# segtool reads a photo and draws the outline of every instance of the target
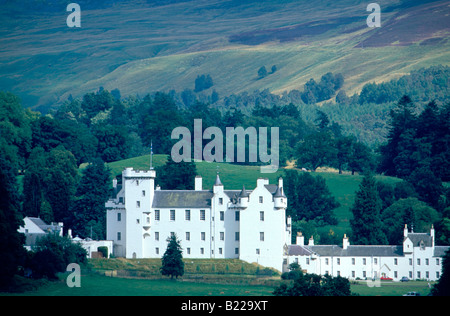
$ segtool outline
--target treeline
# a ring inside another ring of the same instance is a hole
[[[277,95],[273,94],[267,89],[260,91],[246,92],[224,96],[214,102],[214,106],[222,110],[236,108],[249,115],[255,106],[267,107],[287,105],[291,103],[296,105],[302,113],[303,119],[307,122],[313,122],[316,117],[316,102],[322,102],[320,110],[324,112],[334,121],[340,125],[345,134],[354,136],[360,141],[373,148],[384,142],[388,131],[388,125],[389,111],[403,95],[407,95],[420,106],[434,100],[439,104],[443,104],[449,101],[450,73],[450,66],[434,66],[413,71],[409,74],[385,83],[370,83],[365,85],[360,93],[348,95],[342,86],[343,80],[339,74],[325,74],[318,83],[313,79],[308,82],[300,89],[296,89]],[[212,99],[210,95],[197,94],[196,97],[203,102],[207,102]],[[175,98],[180,100],[180,106],[185,104],[174,94]]]
[[[410,75],[404,76],[396,80],[392,80],[388,82],[379,84],[371,83],[364,86],[358,97],[358,104],[379,104],[391,102],[395,102],[400,99],[403,95],[407,94],[412,99],[418,102],[427,102],[433,100],[439,100],[443,101],[448,98],[450,90],[450,68],[447,66],[434,66],[429,68],[412,71]]]
[[[23,176],[23,190],[22,203],[24,216],[40,216],[48,222],[55,221],[64,222],[82,237],[104,238],[104,203],[108,196],[110,185],[109,172],[102,163],[121,160],[149,153],[151,145],[155,154],[168,154],[177,140],[171,140],[171,133],[177,127],[185,126],[193,132],[194,119],[202,119],[202,129],[216,125],[226,134],[226,127],[279,127],[280,162],[283,167],[287,161],[296,160],[299,167],[314,170],[321,166],[334,166],[341,170],[362,171],[371,167],[372,153],[366,146],[352,138],[343,135],[338,124],[331,122],[323,112],[317,111],[317,121],[313,124],[304,122],[297,106],[291,104],[267,108],[257,105],[249,116],[238,109],[232,109],[222,112],[208,104],[197,101],[188,108],[178,106],[173,95],[157,92],[140,100],[136,98],[118,99],[120,92],[111,93],[101,89],[94,93],[88,93],[81,99],[72,100],[46,115],[23,109],[18,98],[10,93],[0,93],[0,129],[2,136],[0,143],[0,151]],[[78,170],[82,163],[88,164],[81,175]]]
[[[356,196],[355,203],[352,209],[353,217],[350,223],[355,242],[361,244],[401,244],[403,225],[407,224],[409,228],[419,232],[429,231],[432,225],[436,228],[436,240],[439,244],[450,245],[450,188],[443,184],[450,180],[449,168],[450,160],[450,103],[440,107],[433,101],[427,104],[424,109],[420,112],[408,96],[403,96],[390,112],[389,133],[386,143],[380,147],[380,162],[378,166],[378,172],[404,179],[395,186],[377,183],[373,176],[368,175],[364,179]]]

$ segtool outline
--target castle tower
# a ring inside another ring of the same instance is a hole
[[[122,182],[124,187],[125,213],[123,217],[125,222],[125,230],[126,234],[123,235],[126,252],[125,256],[128,258],[144,258],[149,250],[150,244],[150,236],[149,231],[151,227],[151,208],[154,196],[156,174],[155,170],[147,170],[143,171],[126,168],[122,173]]]

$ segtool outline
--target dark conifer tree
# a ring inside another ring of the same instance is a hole
[[[25,251],[23,245],[25,241],[24,235],[18,232],[19,227],[23,224],[22,218],[19,211],[20,207],[16,179],[16,175],[9,162],[0,153],[0,242],[0,260],[1,264],[0,275],[0,290],[7,290],[11,284],[14,276],[18,271],[18,266],[24,263],[22,261],[25,257]]]
[[[169,276],[173,279],[173,277],[178,278],[179,276],[183,276],[184,272],[184,263],[182,259],[182,249],[180,243],[175,234],[167,238],[168,245],[166,250],[162,258],[162,264],[161,271],[162,275]]]
[[[81,179],[76,192],[76,197],[72,209],[72,222],[74,233],[80,235],[80,237],[91,237],[92,231],[92,238],[100,240],[106,238],[106,213],[105,204],[110,196],[111,190],[110,170],[101,159],[96,159],[83,170],[83,175]]]
[[[380,217],[381,205],[381,200],[379,197],[375,178],[370,174],[364,175],[364,177],[356,194],[354,205],[351,209],[354,217],[350,220],[350,224],[352,231],[352,239],[354,240],[354,244],[369,245],[380,245],[387,244],[387,240],[385,235],[382,230],[382,225]]]

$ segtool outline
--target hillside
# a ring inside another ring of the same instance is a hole
[[[299,89],[311,78],[317,79],[327,72],[342,73],[346,81],[344,88],[349,95],[360,90],[365,83],[385,81],[408,73],[412,70],[439,64],[449,65],[449,7],[447,1],[378,1],[382,9],[382,28],[372,30],[366,26],[366,1],[355,0],[311,2],[294,0],[246,1],[227,0],[221,1],[198,0],[182,1],[78,1],[82,11],[82,28],[67,28],[64,1],[31,1],[30,7],[25,9],[17,0],[0,2],[0,91],[7,90],[20,95],[25,106],[47,106],[64,102],[70,96],[77,98],[102,86],[109,91],[118,88],[123,96],[136,94],[141,96],[154,91],[193,89],[195,78],[201,74],[210,74],[215,84],[206,93],[216,90],[221,97],[236,93],[267,89],[275,93]],[[277,71],[262,79],[258,78],[257,71],[262,66],[269,68],[273,65],[277,65]]]

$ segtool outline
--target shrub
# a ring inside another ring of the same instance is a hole
[[[104,258],[108,258],[108,247],[104,246],[101,246],[97,248],[97,251],[102,253],[102,254]]]

